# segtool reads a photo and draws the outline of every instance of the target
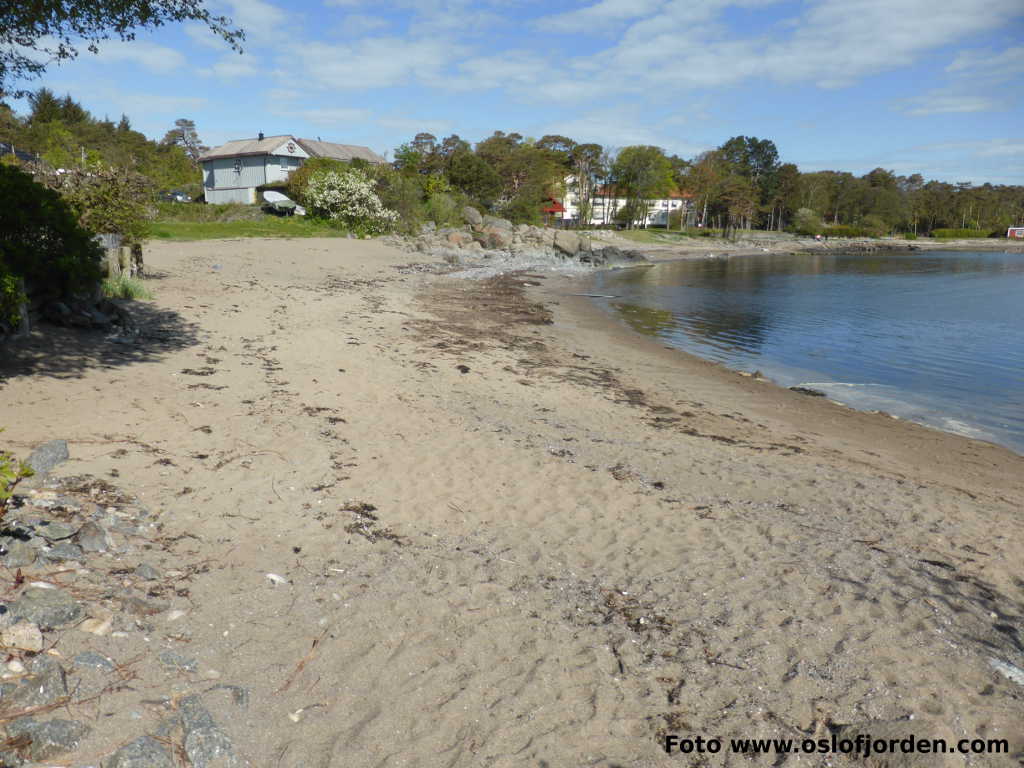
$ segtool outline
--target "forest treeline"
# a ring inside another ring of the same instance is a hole
[[[772,140],[743,136],[732,137],[713,150],[685,159],[652,146],[607,147],[550,134],[538,139],[500,131],[474,144],[454,135],[441,138],[422,132],[394,150],[392,166],[376,174],[378,183],[394,191],[400,187],[426,204],[436,194],[452,193],[517,222],[540,222],[546,202],[572,196],[578,205],[580,225],[586,225],[599,201],[607,213],[611,199],[624,200],[611,217],[621,227],[643,221],[652,201],[676,192],[688,195],[691,213],[686,219],[670,218],[669,227],[700,224],[709,228],[823,231],[838,235],[929,234],[942,229],[967,229],[981,235],[1005,232],[1007,227],[1024,222],[1024,186],[960,183],[927,180],[920,174],[904,176],[879,167],[861,176],[841,171],[802,172],[794,163],[783,162]],[[199,194],[201,177],[197,160],[203,148],[192,120],[179,119],[158,142],[133,129],[127,115],[116,122],[94,117],[70,96],[60,97],[42,87],[29,97],[29,114],[19,115],[0,103],[0,141],[39,156],[52,167],[77,167],[98,163],[131,169],[151,179],[156,189],[187,188]]]

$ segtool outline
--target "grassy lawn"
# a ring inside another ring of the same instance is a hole
[[[714,230],[707,230],[714,235],[703,235],[693,232],[667,231],[663,229],[638,229],[636,230],[622,230],[615,233],[622,237],[639,243],[650,244],[669,244],[712,236],[720,236],[720,231]]]
[[[154,239],[171,240],[195,240],[258,237],[345,237],[347,232],[299,216],[289,217],[281,217],[270,215],[262,215],[261,217],[248,220],[222,221],[203,221],[157,220],[150,224],[150,237]]]

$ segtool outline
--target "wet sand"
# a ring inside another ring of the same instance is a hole
[[[740,375],[636,336],[578,297],[580,282],[541,273],[462,281],[378,243],[341,240],[243,240],[153,245],[146,254],[156,302],[135,308],[145,331],[139,345],[118,345],[63,330],[7,351],[1,368],[0,419],[5,446],[23,452],[49,438],[68,438],[72,455],[62,474],[94,473],[143,496],[174,545],[156,566],[194,566],[188,598],[173,601],[188,616],[102,639],[115,661],[185,646],[199,662],[196,672],[171,675],[139,663],[139,678],[109,701],[76,766],[158,726],[147,701],[209,689],[212,679],[250,689],[250,706],[213,711],[251,766],[573,766],[780,765],[779,755],[666,756],[664,736],[818,738],[855,732],[1007,738],[1015,755],[949,758],[948,765],[1013,766],[1022,758],[1024,687],[1005,672],[1024,668],[1024,459],[1005,449],[805,397]],[[785,766],[843,765],[842,757],[793,754]],[[69,630],[55,647],[67,656],[95,639]],[[853,763],[859,765],[943,765],[932,755],[927,762]]]

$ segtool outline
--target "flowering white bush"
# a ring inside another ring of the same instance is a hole
[[[343,171],[322,171],[311,176],[307,184],[306,197],[312,215],[339,221],[355,229],[371,234],[378,234],[389,230],[398,217],[397,212],[385,208],[375,192],[373,183],[358,169]]]

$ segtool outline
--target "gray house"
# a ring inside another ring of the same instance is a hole
[[[203,154],[200,159],[203,169],[205,198],[207,203],[256,203],[256,188],[264,184],[287,180],[289,174],[307,159],[313,157],[324,157],[342,160],[361,159],[374,164],[383,164],[385,159],[366,147],[303,139],[289,135],[265,136],[261,133],[257,138],[230,141]]]

